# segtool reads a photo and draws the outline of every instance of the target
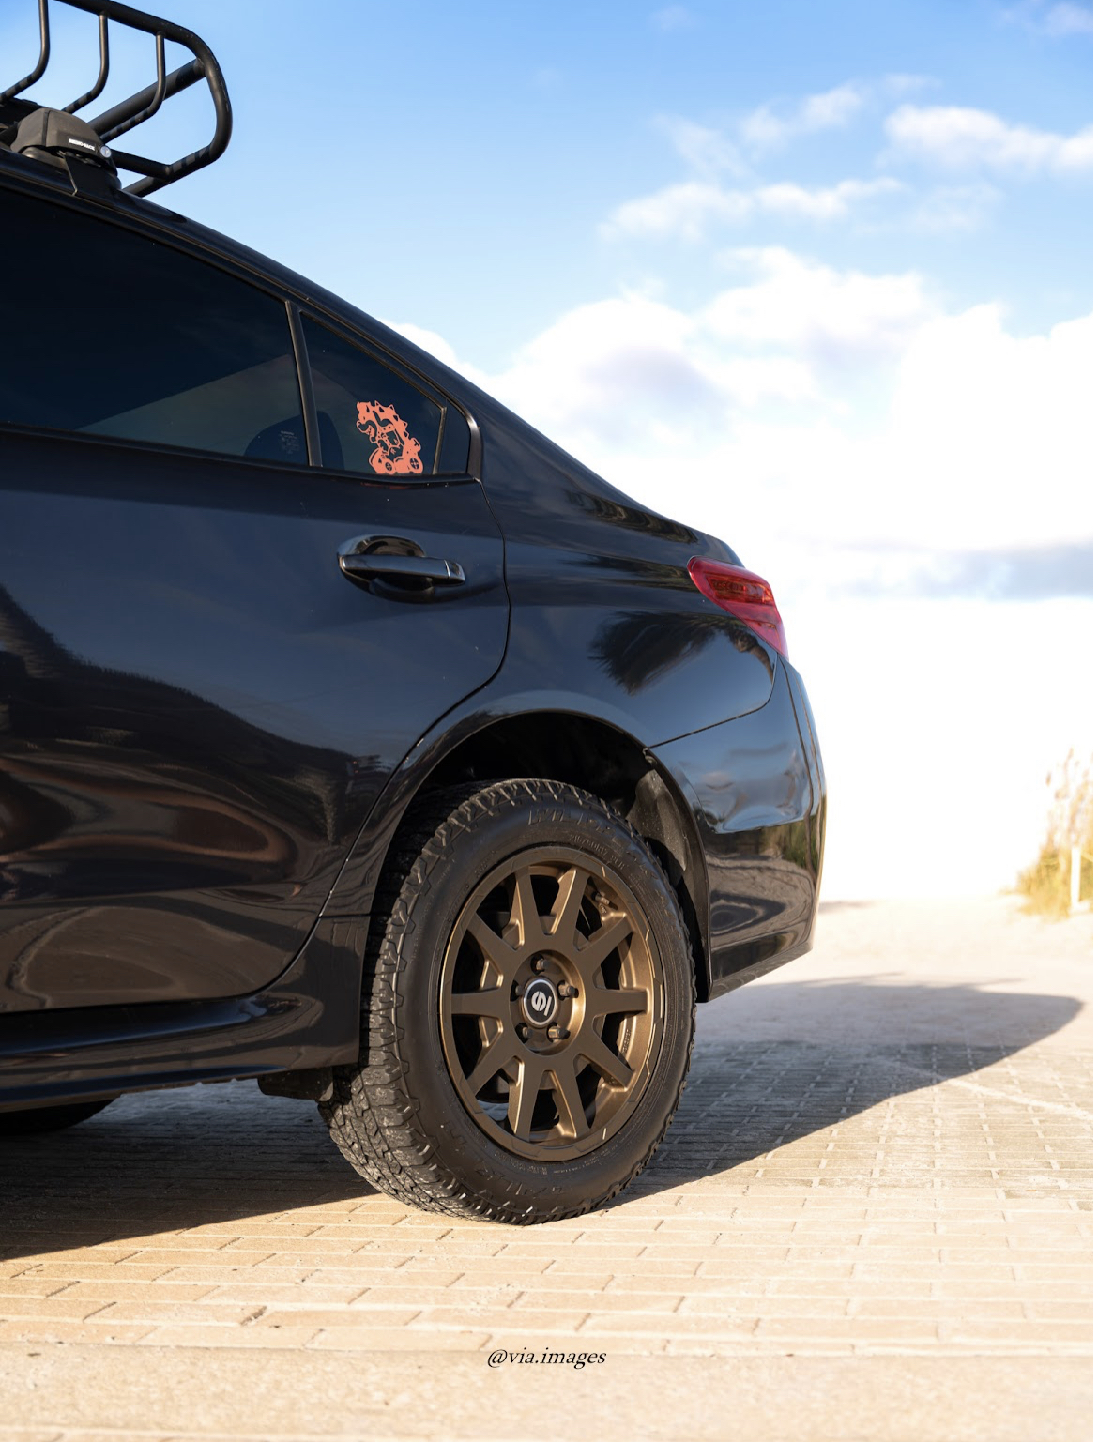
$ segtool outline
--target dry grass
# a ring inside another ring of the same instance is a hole
[[[1046,782],[1052,794],[1047,833],[1036,862],[1018,876],[1016,891],[1026,897],[1026,911],[1061,919],[1070,913],[1072,849],[1076,847],[1082,851],[1079,896],[1084,899],[1093,894],[1093,757],[1082,764],[1073,748],[1063,763],[1047,776]]]

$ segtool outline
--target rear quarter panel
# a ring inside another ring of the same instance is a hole
[[[633,503],[528,429],[507,426],[494,416],[483,417],[482,481],[506,541],[506,577],[512,609],[510,638],[503,672],[505,689],[528,703],[541,692],[550,709],[571,708],[611,721],[650,746],[761,708],[772,694],[775,655],[744,627],[697,592],[686,566],[695,553],[736,560],[723,544]]]

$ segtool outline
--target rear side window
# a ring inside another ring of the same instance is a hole
[[[451,407],[444,407],[382,361],[347,341],[306,315],[303,324],[310,364],[324,465],[364,475],[405,478],[428,476],[441,471],[461,471],[466,467],[468,438],[465,420]]]
[[[294,355],[285,307],[280,301],[206,263],[143,236],[76,211],[0,190],[0,228],[4,236],[3,337],[0,346],[0,421],[304,465],[307,457]]]

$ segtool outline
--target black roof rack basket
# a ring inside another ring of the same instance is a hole
[[[205,42],[190,30],[112,0],[57,0],[63,4],[96,16],[99,22],[99,71],[92,88],[60,109],[74,115],[103,93],[110,71],[109,22],[154,36],[156,53],[156,81],[89,121],[92,130],[108,145],[115,165],[141,177],[124,188],[128,193],[143,197],[214,162],[226,149],[232,130],[231,106],[219,63]],[[166,100],[202,80],[207,83],[215,110],[214,136],[205,146],[170,163],[115,149],[113,141],[153,117]],[[9,143],[21,121],[39,108],[38,102],[19,98],[47,72],[51,50],[49,0],[38,0],[40,43],[38,63],[26,76],[0,92],[0,142]],[[171,72],[166,72],[165,45],[169,40],[189,50],[193,58]]]

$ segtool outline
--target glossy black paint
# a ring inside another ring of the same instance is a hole
[[[364,480],[331,471],[0,428],[0,1105],[335,1064],[356,1055],[361,957],[376,885],[406,806],[428,786],[511,775],[549,775],[591,787],[626,814],[661,858],[682,900],[704,1000],[808,949],[814,927],[826,801],[814,726],[799,676],[769,647],[697,592],[685,570],[692,555],[738,560],[723,543],[635,504],[446,367],[361,313],[249,251],[146,203],[118,201],[124,224],[244,275],[372,345],[463,410],[471,430],[470,475],[455,480]],[[75,205],[53,178],[28,175],[0,153],[0,180]],[[347,575],[341,559],[374,550],[403,573]],[[318,431],[304,366],[304,409],[311,439]],[[411,558],[460,569],[423,577]]]
[[[506,572],[513,610],[511,639],[505,666],[506,691],[549,708],[593,712],[651,745],[759,708],[769,699],[774,675],[773,655],[754,634],[700,595],[686,571],[695,552],[738,558],[709,537],[638,507],[534,432],[505,425],[505,413],[490,403],[483,419],[483,483],[506,537]]]
[[[244,995],[269,982],[291,962],[323,906],[345,854],[391,772],[430,722],[495,672],[503,654],[508,619],[500,535],[477,482],[395,485],[312,475],[254,463],[149,452],[141,447],[0,432],[0,667],[7,720],[0,738],[0,799],[5,815],[0,914],[0,1011]],[[451,552],[466,572],[464,585],[425,591],[359,585],[339,568],[339,547],[364,532],[398,534],[428,554]]]
[[[798,675],[780,661],[773,693],[764,709],[695,733],[656,749],[657,760],[668,768],[686,798],[696,822],[709,874],[709,994],[712,998],[803,953],[811,945],[817,909],[826,815],[826,795],[822,767]]]

